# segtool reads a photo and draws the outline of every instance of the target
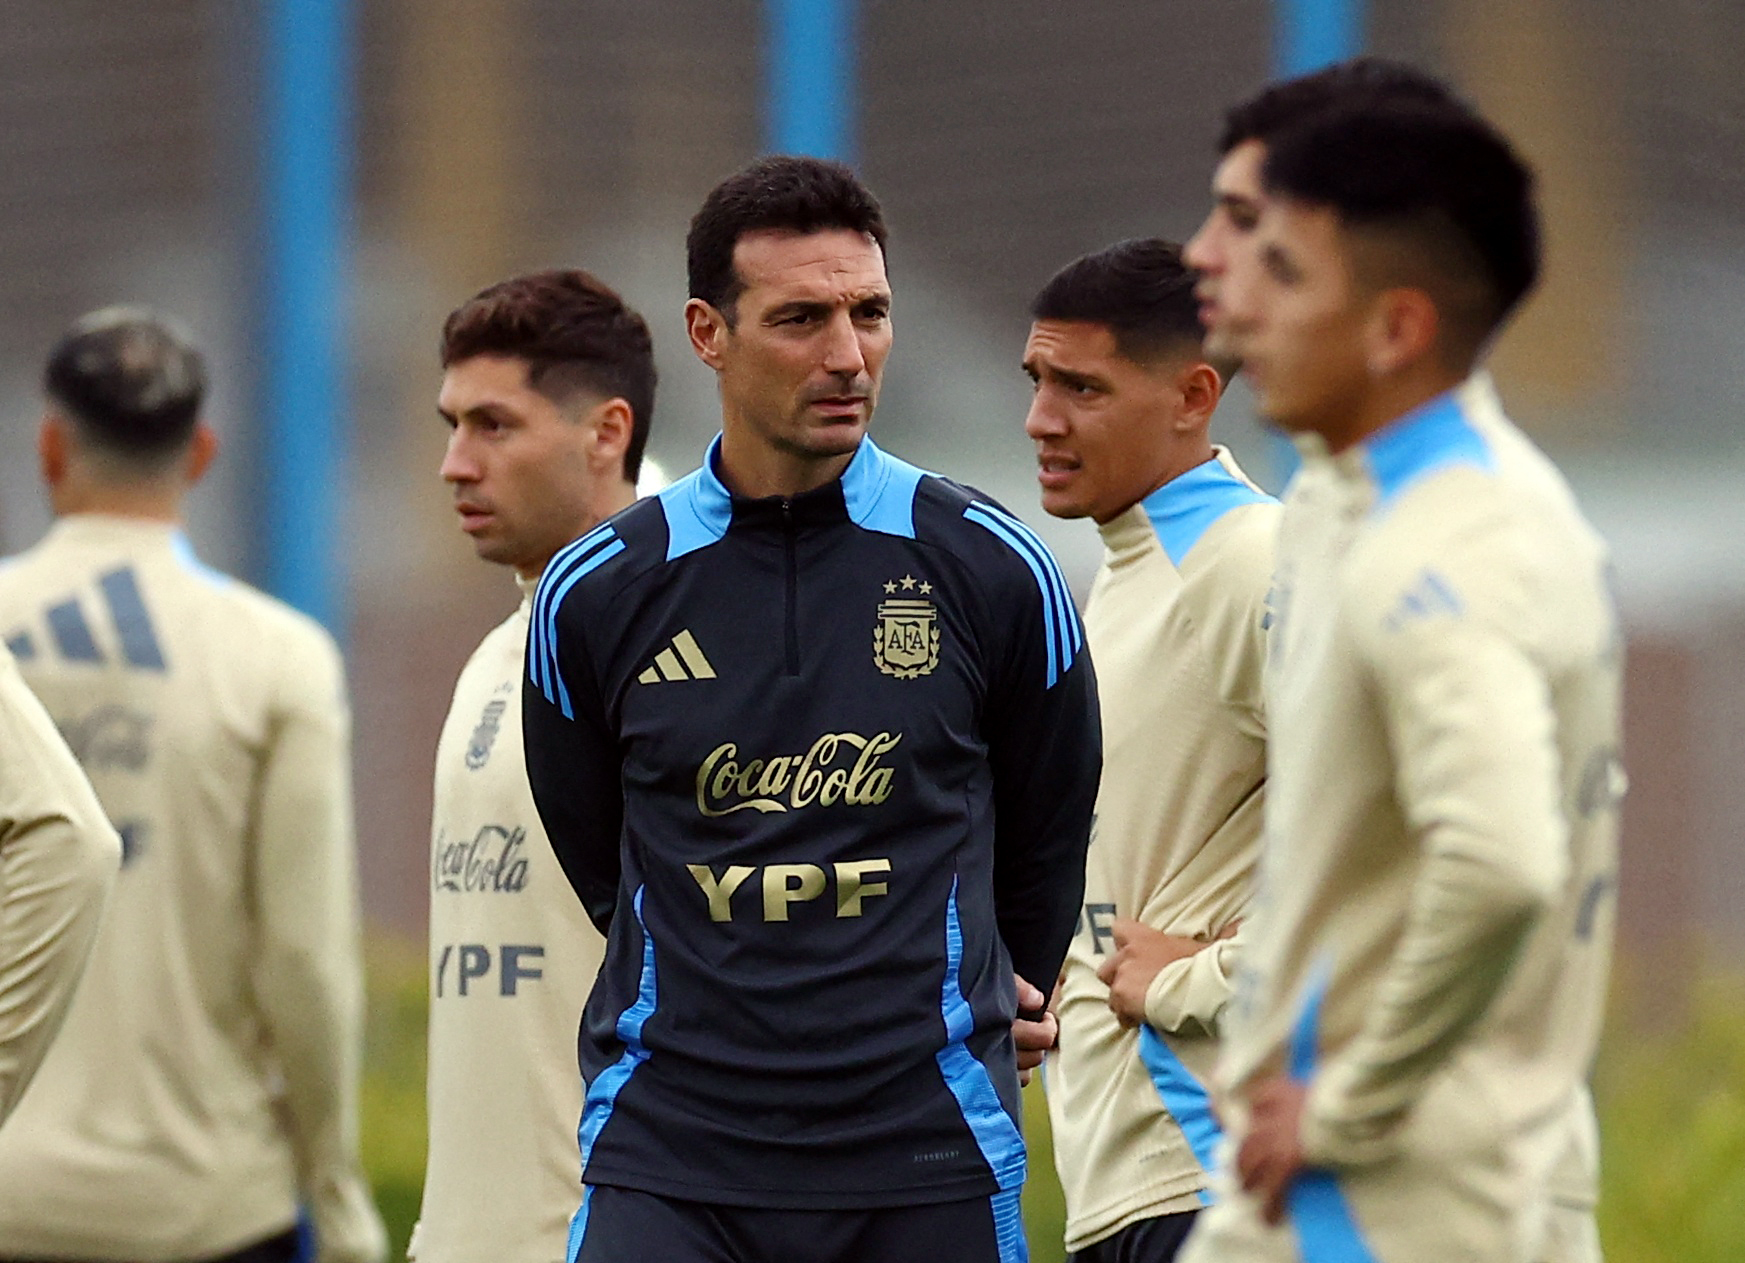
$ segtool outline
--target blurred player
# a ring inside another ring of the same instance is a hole
[[[555,850],[609,945],[582,1030],[584,1199],[571,1240],[584,1260],[1005,1261],[1025,1257],[1018,1201],[1025,1170],[1012,1040],[1013,976],[1054,978],[1078,911],[1099,750],[1094,684],[1077,617],[1053,558],[1018,520],[981,496],[884,454],[866,436],[891,338],[881,210],[847,168],[811,158],[763,159],[712,190],[690,226],[687,325],[693,350],[718,375],[724,427],[698,471],[586,536],[550,563],[535,599],[525,714],[530,782]]]
[[[1222,277],[1217,297],[1265,416],[1296,436],[1306,463],[1292,491],[1279,554],[1272,663],[1267,838],[1254,931],[1221,1065],[1234,1166],[1187,1248],[1192,1263],[1335,1258],[1523,1263],[1572,1254],[1552,1211],[1553,1169],[1566,1158],[1603,1007],[1614,908],[1621,644],[1607,589],[1605,552],[1555,469],[1467,378],[1497,330],[1537,279],[1540,240],[1529,171],[1488,124],[1447,108],[1372,102],[1320,113],[1268,141],[1265,204],[1251,243]]]
[[[92,948],[119,863],[121,845],[76,760],[39,701],[22,680],[11,653],[35,647],[16,640],[0,651],[0,1127],[15,1108],[62,1024]]]
[[[1260,845],[1265,755],[1263,692],[1266,612],[1279,510],[1207,436],[1223,380],[1204,356],[1191,275],[1174,244],[1155,239],[1125,242],[1068,264],[1038,295],[1023,364],[1036,389],[1026,428],[1036,446],[1043,507],[1056,517],[1093,519],[1106,545],[1084,620],[1098,670],[1105,762],[1087,868],[1084,912],[1067,958],[1059,997],[1060,1048],[1049,1060],[1047,1087],[1057,1165],[1067,1200],[1066,1244],[1075,1263],[1159,1263],[1172,1259],[1204,1200],[1218,1129],[1208,1100],[1220,1017],[1230,995],[1240,944],[1228,935],[1246,908]]]
[[[213,460],[217,440],[199,419],[205,380],[201,357],[177,327],[145,310],[113,308],[83,318],[56,345],[48,363],[39,457],[57,521],[45,539],[0,570],[0,624],[25,676],[72,745],[123,839],[123,870],[66,1027],[0,1144],[0,1257],[75,1260],[291,1260],[299,1202],[309,1208],[322,1263],[374,1263],[386,1239],[358,1164],[356,1117],[363,1002],[350,789],[348,710],[339,653],[327,633],[297,612],[197,562],[181,532],[182,500]]]
[[[1235,352],[1218,297],[1220,281],[1234,252],[1243,248],[1258,221],[1264,197],[1260,177],[1269,139],[1280,131],[1341,102],[1376,99],[1411,101],[1457,109],[1465,108],[1441,81],[1407,64],[1363,56],[1310,74],[1273,84],[1226,111],[1219,147],[1220,161],[1212,180],[1213,205],[1205,221],[1183,251],[1188,264],[1200,274],[1198,289],[1207,355],[1230,358]]]
[[[655,399],[655,372],[648,329],[614,292],[584,271],[553,271],[521,276],[490,287],[454,311],[444,325],[439,410],[451,429],[441,475],[450,484],[461,523],[482,558],[512,568],[523,596],[519,608],[480,644],[460,676],[438,749],[433,823],[428,1089],[429,1151],[421,1220],[410,1252],[419,1263],[557,1263],[564,1258],[568,1221],[579,1196],[577,1024],[604,947],[552,854],[528,789],[521,737],[521,686],[532,596],[544,566],[560,548],[632,502]]]

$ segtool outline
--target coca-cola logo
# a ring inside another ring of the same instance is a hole
[[[450,840],[444,832],[439,834],[433,853],[433,885],[436,890],[463,893],[489,892],[518,893],[525,889],[529,875],[529,862],[524,852],[526,828],[486,824],[472,838]]]

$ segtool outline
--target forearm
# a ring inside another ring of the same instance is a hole
[[[1188,1035],[1216,1035],[1223,1011],[1234,994],[1233,981],[1242,953],[1241,931],[1234,938],[1215,941],[1194,954],[1165,966],[1153,977],[1145,995],[1145,1021],[1160,1032]]]
[[[40,820],[14,831],[0,843],[0,1123],[10,1114],[50,1046],[65,1017],[100,926],[101,914],[119,865],[119,841],[101,816],[77,822],[63,817]]]
[[[1427,854],[1403,935],[1356,1041],[1319,1071],[1312,1083],[1303,1128],[1304,1151],[1312,1163],[1338,1165],[1369,1161],[1388,1152],[1392,1132],[1421,1095],[1428,1081],[1447,1063],[1502,989],[1520,947],[1548,903],[1550,893],[1528,868],[1479,858],[1468,851],[1452,850]]]

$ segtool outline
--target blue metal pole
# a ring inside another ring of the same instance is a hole
[[[262,198],[265,257],[259,303],[264,352],[260,395],[264,416],[264,581],[269,590],[340,633],[347,613],[342,548],[348,472],[346,319],[349,297],[347,248],[350,160],[351,0],[267,0],[264,27]]]
[[[765,148],[771,152],[798,153],[850,162],[855,161],[856,60],[856,0],[766,0],[766,75]]]
[[[1357,54],[1363,48],[1367,6],[1365,0],[1277,0],[1275,11],[1274,66],[1279,77],[1291,77],[1308,73]]]

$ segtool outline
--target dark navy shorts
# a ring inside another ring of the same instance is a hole
[[[571,1228],[569,1263],[924,1263],[1028,1263],[1017,1190],[971,1200],[916,1206],[860,1210],[798,1210],[751,1208],[689,1202],[613,1186],[589,1186]]]
[[[1198,1215],[1196,1210],[1145,1219],[1129,1225],[1108,1237],[1068,1256],[1067,1263],[1173,1263]]]

